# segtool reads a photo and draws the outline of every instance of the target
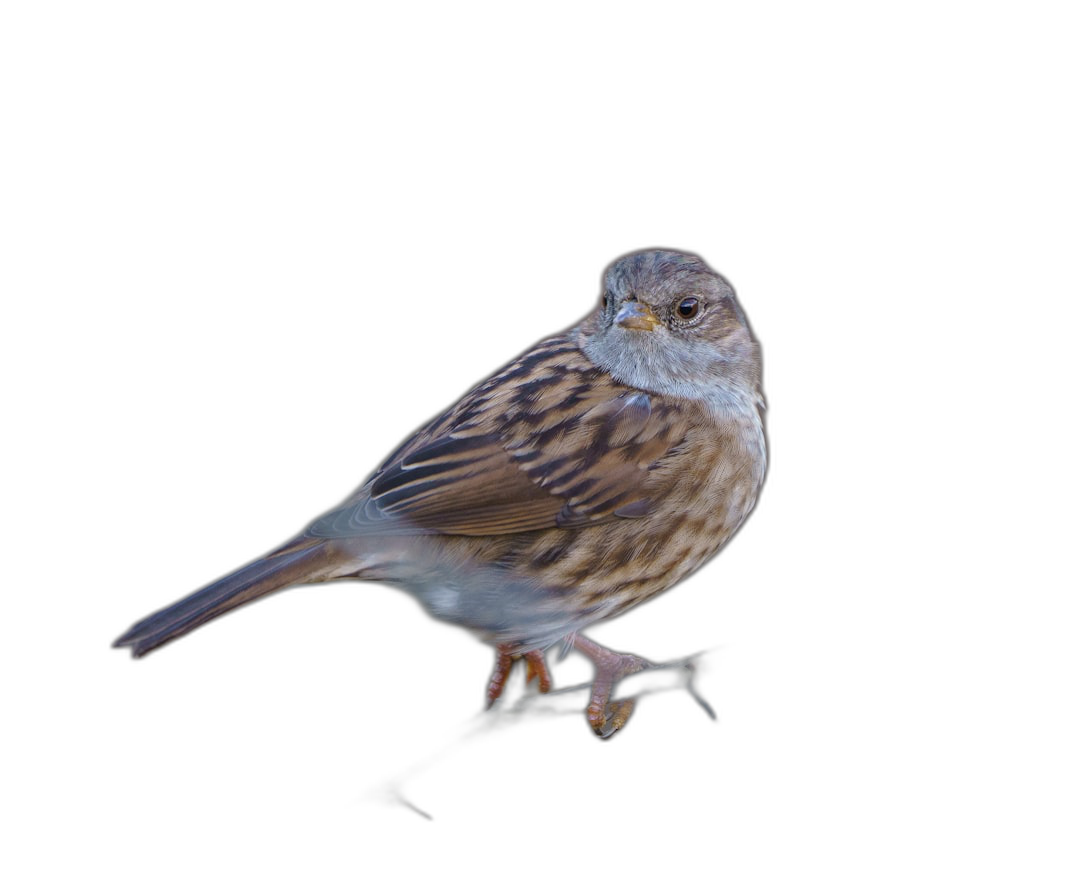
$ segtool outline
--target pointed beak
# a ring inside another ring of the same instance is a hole
[[[643,330],[651,331],[661,323],[648,306],[636,301],[626,301],[615,316],[614,324],[626,329]]]

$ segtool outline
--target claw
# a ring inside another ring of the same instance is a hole
[[[592,687],[590,702],[586,710],[586,717],[595,734],[602,739],[607,739],[624,726],[633,712],[635,702],[633,698],[611,700],[611,696],[618,682],[629,675],[653,667],[653,663],[633,654],[616,652],[603,647],[583,636],[574,634],[572,645],[595,664],[596,672]]]

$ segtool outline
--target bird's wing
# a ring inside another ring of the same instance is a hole
[[[663,400],[618,384],[596,369],[575,349],[549,348],[547,356],[527,355],[475,390],[399,449],[348,502],[313,522],[307,534],[323,537],[349,537],[384,531],[407,531],[480,536],[518,533],[549,528],[599,524],[613,519],[646,516],[670,483],[657,464],[676,456],[690,426]]]

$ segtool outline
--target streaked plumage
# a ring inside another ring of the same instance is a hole
[[[543,341],[478,386],[406,441],[343,504],[315,520],[292,542],[138,624],[116,642],[138,656],[251,599],[292,584],[350,578],[391,581],[420,599],[435,616],[472,628],[498,647],[500,658],[490,696],[497,697],[512,658],[526,653],[531,676],[540,673],[541,651],[563,638],[589,652],[579,629],[625,610],[679,582],[714,554],[748,516],[762,483],[766,465],[758,350],[730,286],[694,255],[652,250],[625,256],[607,269],[602,305],[571,330]],[[628,715],[595,691],[589,720],[603,737],[620,727]],[[598,659],[598,677],[626,674]]]

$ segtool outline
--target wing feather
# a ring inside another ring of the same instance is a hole
[[[610,520],[645,517],[665,491],[666,479],[655,472],[656,463],[676,449],[686,437],[686,417],[657,397],[615,383],[592,365],[571,342],[557,338],[545,342],[470,393],[408,441],[342,506],[313,522],[307,533],[322,537],[350,537],[389,531],[481,536],[519,533],[549,528],[601,524]]]

